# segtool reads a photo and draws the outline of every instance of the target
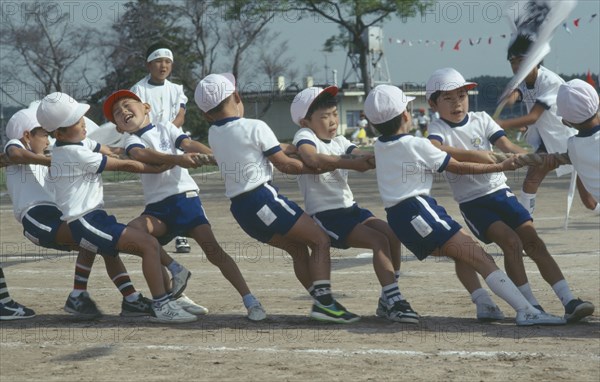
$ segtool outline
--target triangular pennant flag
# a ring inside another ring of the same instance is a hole
[[[501,36],[503,39],[506,38],[506,34],[502,34]]]
[[[579,27],[580,18],[578,18],[574,20],[573,23],[575,26],[575,27]]]
[[[492,37],[489,37],[488,42],[489,45],[493,44],[492,43]]]
[[[440,50],[443,50],[445,43],[445,41],[441,41],[440,46]]]
[[[460,44],[462,41],[462,39],[459,39],[455,45],[453,49],[454,50],[455,50],[459,51],[460,49]]]
[[[479,45],[481,42],[482,38],[480,37],[479,37],[476,44]]]
[[[563,26],[567,33],[568,32],[570,35],[571,33],[571,31],[568,27],[566,22],[562,24],[564,25]]]
[[[393,41],[391,37],[389,39],[389,43],[392,43]]]
[[[408,46],[411,47],[413,46],[412,40],[411,42],[409,39],[408,44]]]
[[[593,87],[596,88],[596,83],[593,78],[590,70],[588,69],[586,81],[588,83]]]
[[[592,14],[589,21],[591,23],[597,15],[598,14]]]

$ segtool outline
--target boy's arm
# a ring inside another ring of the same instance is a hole
[[[510,106],[515,104],[521,97],[521,92],[517,89],[515,89],[507,98],[506,106]]]
[[[373,168],[375,168],[367,161],[374,156],[370,155],[359,156],[357,155],[342,155],[342,156],[322,154],[317,152],[316,147],[310,144],[303,144],[298,148],[298,152],[303,162],[311,168],[322,169],[328,171],[332,171],[336,169],[348,169],[363,172]]]
[[[467,150],[450,146],[444,145],[439,141],[435,139],[429,139],[430,142],[436,147],[445,152],[449,154],[456,160],[462,162],[472,162],[477,163],[492,164],[497,163],[492,151]]]
[[[172,166],[176,165],[185,168],[196,168],[201,161],[202,160],[198,159],[199,154],[195,153],[185,153],[181,155],[165,154],[149,148],[133,147],[128,150],[129,157],[140,162],[152,165],[161,165],[166,164]]]
[[[503,129],[518,128],[528,126],[535,123],[539,119],[542,114],[546,110],[544,106],[538,103],[536,103],[528,114],[520,117],[502,120],[498,119],[496,121]]]
[[[472,175],[515,170],[523,166],[517,161],[518,155],[513,157],[510,157],[501,163],[495,164],[485,164],[464,162],[460,162],[452,158],[450,158],[449,162],[444,170],[452,173],[464,175]]]
[[[503,152],[506,153],[523,154],[527,154],[528,152],[527,150],[511,142],[506,136],[503,136],[499,138],[492,144],[497,147]]]
[[[0,168],[6,167],[10,165],[12,164],[8,158],[5,153],[0,153]]]
[[[100,148],[99,153],[109,156],[116,157],[120,157],[124,155],[125,153],[123,149],[124,148],[117,147],[113,147],[102,144]]]
[[[182,151],[196,153],[206,154],[211,155],[213,154],[212,149],[205,145],[200,142],[194,140],[190,138],[185,138],[187,139],[183,139],[179,145],[179,147]]]
[[[185,119],[185,108],[181,107],[177,115],[173,121],[171,123],[180,128],[183,126]]]
[[[122,171],[134,173],[160,173],[172,168],[172,165],[167,164],[157,165],[153,165],[140,162],[136,160],[119,159],[111,157],[107,157],[106,166],[105,164],[104,170],[113,171]]]
[[[320,174],[326,172],[326,170],[312,168],[308,166],[300,160],[292,158],[287,155],[281,150],[267,157],[276,168],[283,173],[295,175],[298,174]]]
[[[7,158],[10,164],[33,164],[46,166],[50,166],[51,158],[42,154],[36,154],[30,151],[15,145],[8,147],[7,152],[8,153]]]

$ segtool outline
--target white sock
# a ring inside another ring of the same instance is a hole
[[[127,302],[134,302],[138,300],[140,294],[141,293],[137,291],[133,293],[125,297],[124,297]]]
[[[552,288],[561,301],[564,307],[565,306],[572,300],[575,298],[572,293],[569,287],[567,282],[564,279],[559,281],[552,286]]]
[[[75,298],[79,297],[82,293],[86,292],[86,290],[84,290],[74,289],[70,294],[70,296]]]
[[[597,203],[595,208],[592,211],[592,213],[596,215],[600,215],[600,203]]]
[[[182,266],[177,262],[174,260],[169,264],[167,266],[168,270],[170,271],[173,276],[179,273],[183,270],[183,266]]]
[[[471,294],[471,298],[473,303],[477,305],[481,304],[494,306],[497,304],[495,304],[486,290],[482,288],[478,288],[472,293]]]
[[[520,292],[518,289],[506,274],[500,270],[496,270],[488,275],[485,281],[492,291],[515,309],[515,311],[519,312],[523,311],[527,313],[538,313],[537,309],[534,308]]]
[[[519,201],[525,208],[530,214],[533,214],[535,207],[536,197],[536,193],[532,194],[521,191],[521,193],[519,197]]]
[[[521,293],[528,301],[531,305],[540,305],[540,304],[533,294],[533,293],[529,284],[530,283],[526,283],[524,284],[518,287],[518,288]]]
[[[249,308],[251,307],[259,304],[259,302],[256,298],[252,293],[248,293],[242,297],[244,306],[247,308]]]

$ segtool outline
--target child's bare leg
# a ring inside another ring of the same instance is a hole
[[[142,257],[142,267],[143,273],[151,293],[154,299],[160,298],[166,295],[167,292],[164,285],[163,277],[160,260],[160,246],[157,240],[153,237],[144,232],[127,226],[123,231],[116,247],[119,251],[136,255]]]
[[[436,250],[432,255],[439,256],[445,256],[465,262],[476,270],[485,280],[492,291],[507,302],[518,312],[539,313],[525,298],[506,274],[499,269],[494,262],[493,258],[483,251],[480,245],[463,230],[459,230],[450,240],[445,243],[443,247]]]
[[[390,248],[388,240],[386,235],[363,224],[358,224],[351,232],[347,239],[347,243],[350,247],[371,249],[373,252],[373,266],[379,282],[382,287],[388,285],[396,283],[393,265],[391,259]]]
[[[189,232],[190,237],[194,238],[201,247],[209,261],[214,265],[218,267],[223,275],[238,292],[242,297],[250,293],[250,291],[243,276],[236,263],[218,243],[212,231],[211,227],[207,223],[194,228]]]
[[[489,239],[500,247],[504,256],[505,271],[514,283],[518,286],[528,283],[528,281],[522,257],[523,247],[520,238],[513,229],[501,221],[496,221],[489,227],[485,233],[488,239]]]
[[[598,201],[595,200],[593,196],[589,193],[581,181],[580,177],[578,175],[577,180],[577,187],[579,194],[581,200],[586,208],[590,210],[594,210],[596,209],[598,205]]]
[[[310,257],[307,245],[299,242],[288,239],[278,234],[277,234],[267,243],[274,247],[279,248],[287,252],[292,258],[295,276],[305,289],[309,290],[312,285],[312,281],[309,263]]]
[[[519,202],[526,208],[529,213],[533,214],[535,209],[536,199],[536,194],[539,187],[543,180],[547,174],[551,170],[549,167],[539,166],[541,167],[533,166],[529,166],[526,176],[523,183],[522,190],[518,198]]]
[[[128,223],[128,226],[147,233],[155,237],[160,237],[164,235],[168,232],[168,228],[166,224],[153,216],[147,215],[141,215]],[[170,256],[167,253],[161,245],[160,250],[160,261],[163,266],[168,268],[174,277],[179,271],[186,268],[182,266]],[[171,290],[171,276],[164,267],[162,270],[164,283],[167,290]]]
[[[330,262],[330,240],[326,233],[307,215],[303,214],[296,223],[285,236],[287,238],[293,241],[303,243],[311,249],[311,253],[309,262],[310,272],[313,281],[318,280],[330,280],[331,263]]]
[[[375,218],[367,220],[364,224],[369,227],[384,234],[387,238],[390,246],[390,254],[393,267],[397,280],[398,278],[401,265],[401,243],[400,241],[391,228],[388,223],[380,219]]]

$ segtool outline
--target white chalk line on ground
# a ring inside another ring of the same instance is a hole
[[[232,353],[237,352],[245,352],[302,354],[307,355],[322,355],[336,357],[358,357],[368,355],[400,356],[411,358],[436,357],[447,357],[481,359],[509,359],[513,361],[519,360],[576,358],[580,360],[587,359],[594,361],[600,360],[600,356],[596,354],[579,352],[575,354],[567,353],[528,352],[492,351],[431,351],[433,352],[392,349],[358,349],[348,350],[337,348],[325,348],[289,349],[277,347],[238,347],[216,346],[181,345],[121,344],[116,347],[133,350],[155,350],[171,352],[175,351],[216,352]],[[34,343],[12,342],[1,342],[0,348],[4,347],[8,348],[13,347],[45,347],[60,346],[52,342]],[[114,345],[106,345],[100,347],[115,347]]]

